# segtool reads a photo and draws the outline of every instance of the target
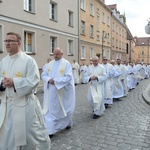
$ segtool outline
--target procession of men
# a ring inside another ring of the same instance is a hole
[[[101,64],[98,56],[94,56],[87,67],[83,62],[81,68],[74,58],[72,64],[63,57],[63,50],[58,47],[54,49],[53,55],[54,59],[49,61],[43,66],[41,77],[44,83],[43,109],[41,106],[35,92],[40,79],[38,67],[34,59],[22,52],[21,47],[22,38],[19,34],[11,32],[7,33],[5,43],[8,55],[1,60],[0,67],[1,71],[0,80],[0,94],[1,92],[0,111],[1,116],[0,123],[0,150],[27,150],[31,149],[44,150],[49,150],[51,146],[51,138],[58,132],[65,129],[67,130],[71,128],[73,124],[73,120],[72,119],[75,108],[76,101],[75,100],[75,87],[79,84],[88,84],[89,86],[87,92],[87,99],[92,110],[93,115],[92,119],[97,119],[102,116],[106,109],[112,106],[114,101],[119,101],[121,97],[126,97],[131,90],[135,88],[141,80],[150,78],[150,65],[137,62],[124,63],[119,59],[110,61],[104,56]]]
[[[140,61],[132,62],[124,62],[120,60],[122,59],[113,60],[109,60],[105,57],[103,57],[102,62],[101,64],[99,58],[95,56],[87,67],[86,68],[84,62],[80,67],[79,73],[81,84],[84,83],[89,84],[89,87],[87,93],[87,99],[93,111],[93,119],[97,119],[98,118],[103,114],[105,109],[112,107],[114,101],[118,101],[122,98],[127,96],[131,90],[136,88],[140,81],[144,79],[148,79],[150,76],[150,65],[148,64],[138,62]]]

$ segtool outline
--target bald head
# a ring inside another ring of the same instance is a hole
[[[115,65],[115,61],[113,60],[111,60],[110,63],[114,66]]]
[[[94,67],[95,66],[97,66],[99,62],[99,58],[96,56],[95,55],[92,59]]]
[[[56,49],[55,47],[53,54],[55,61],[60,60],[61,59],[63,54],[62,50],[58,47]]]

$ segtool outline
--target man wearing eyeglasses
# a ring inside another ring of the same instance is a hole
[[[33,93],[40,80],[39,72],[38,67],[34,59],[22,52],[20,48],[21,44],[21,39],[20,35],[16,33],[11,32],[6,34],[6,40],[4,40],[8,54],[8,55],[1,60],[0,65],[0,91],[1,96],[0,113],[0,150],[22,150],[20,149],[29,150],[35,149],[42,150],[50,150],[50,142],[46,128],[44,122],[41,109],[40,104],[37,98]]]

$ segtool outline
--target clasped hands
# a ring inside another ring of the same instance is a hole
[[[4,88],[9,87],[13,87],[14,83],[13,82],[13,78],[8,78],[4,77],[4,79],[2,81],[2,85]]]
[[[90,80],[98,80],[98,77],[94,76],[92,76],[91,75]]]
[[[51,78],[48,83],[54,85],[54,81],[55,82],[53,78]]]

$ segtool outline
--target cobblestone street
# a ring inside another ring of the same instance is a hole
[[[99,118],[95,120],[91,118],[93,117],[92,111],[86,98],[87,92],[88,84],[81,84],[76,86],[76,107],[73,119],[74,123],[71,129],[62,131],[54,135],[54,136],[51,140],[51,150],[150,150],[150,106],[143,100],[142,95],[142,91],[150,84],[150,79],[146,79],[141,81],[139,85],[133,91],[129,92],[128,96],[123,98],[119,101],[114,102],[111,108],[106,109],[103,115]],[[38,98],[42,101],[43,95],[43,91],[37,93]]]

